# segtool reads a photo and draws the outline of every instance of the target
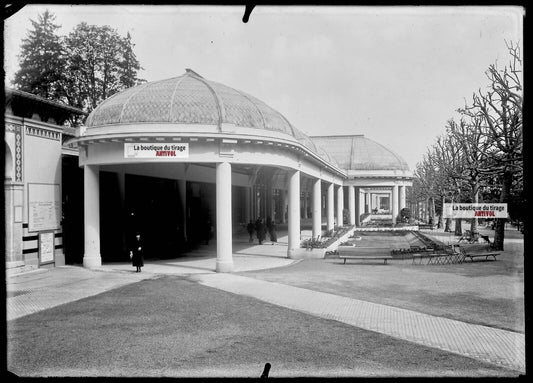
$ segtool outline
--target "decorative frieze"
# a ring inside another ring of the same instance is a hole
[[[20,125],[13,124],[9,123],[6,123],[5,126],[5,131],[8,132],[14,133],[18,131],[20,131]]]
[[[61,140],[61,133],[41,128],[37,127],[30,126],[26,126],[26,134],[32,136],[59,141]]]

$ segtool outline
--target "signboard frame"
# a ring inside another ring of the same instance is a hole
[[[171,143],[163,142],[140,142],[138,143],[124,143],[124,158],[129,159],[143,159],[162,160],[185,159],[189,158],[189,142],[175,142]]]
[[[37,232],[51,230],[59,230],[61,225],[61,211],[62,207],[61,196],[61,189],[60,184],[36,183],[28,183],[27,199],[28,201],[28,232]],[[35,210],[39,208],[36,204],[51,205],[51,208],[55,217],[55,222],[46,222],[38,224],[34,220],[34,216]],[[46,193],[52,196],[51,200],[45,201],[39,201],[40,197],[42,198],[43,191],[42,189],[40,195],[35,188],[45,188]],[[34,195],[37,193],[37,197]]]
[[[38,237],[38,246],[39,266],[47,264],[55,263],[55,232],[52,230],[43,231],[39,232]],[[51,241],[51,246],[49,245]]]

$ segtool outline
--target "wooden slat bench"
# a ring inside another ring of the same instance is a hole
[[[497,259],[496,257],[501,253],[496,251],[491,250],[489,246],[484,246],[480,248],[479,246],[471,247],[461,246],[460,248],[462,255],[462,259],[460,263],[464,262],[466,258],[469,258],[471,262],[474,262],[474,258],[485,257],[485,260],[489,260],[489,257],[492,257],[495,262]]]
[[[344,265],[347,259],[356,260],[376,260],[383,259],[385,265],[387,264],[387,260],[394,258],[390,255],[390,249],[388,248],[361,247],[354,246],[339,246],[337,250],[339,255],[339,259],[344,259]]]

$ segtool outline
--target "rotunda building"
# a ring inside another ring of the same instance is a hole
[[[216,271],[228,272],[233,270],[232,249],[233,234],[241,226],[260,217],[287,224],[288,238],[287,257],[299,257],[301,219],[311,218],[313,237],[321,235],[323,219],[327,230],[331,230],[336,222],[356,225],[366,205],[361,205],[362,195],[378,195],[380,188],[389,188],[393,206],[400,206],[394,196],[398,186],[408,185],[410,175],[405,161],[377,143],[360,136],[338,139],[334,137],[310,137],[296,128],[281,114],[252,95],[204,78],[188,68],[182,76],[143,84],[115,94],[94,109],[72,142],[79,146],[79,164],[84,170],[84,204],[85,250],[83,262],[86,267],[96,267],[102,263],[102,244],[111,238],[124,237],[126,233],[111,236],[99,224],[108,225],[109,230],[119,226],[144,225],[144,230],[151,230],[152,244],[165,243],[179,237],[182,245],[212,224],[217,248]],[[113,223],[113,211],[122,213],[123,219]],[[350,213],[348,222],[344,222],[343,213],[346,204]],[[170,245],[164,251],[173,252]]]

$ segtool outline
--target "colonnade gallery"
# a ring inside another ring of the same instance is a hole
[[[309,224],[314,238],[339,225],[361,226],[363,218],[371,212],[390,217],[393,225],[406,203],[406,186],[412,186],[412,174],[403,158],[380,144],[361,135],[308,136],[297,129],[281,114],[253,96],[205,78],[187,68],[185,74],[170,79],[142,84],[116,94],[101,103],[87,118],[84,125],[65,144],[77,149],[80,173],[83,178],[83,265],[90,268],[99,266],[104,261],[124,252],[128,229],[143,232],[149,244],[147,252],[174,255],[189,244],[200,242],[211,225],[216,243],[216,271],[229,272],[233,270],[232,243],[234,235],[250,221],[269,218],[288,231],[287,257],[295,257],[301,243],[301,224]]]

